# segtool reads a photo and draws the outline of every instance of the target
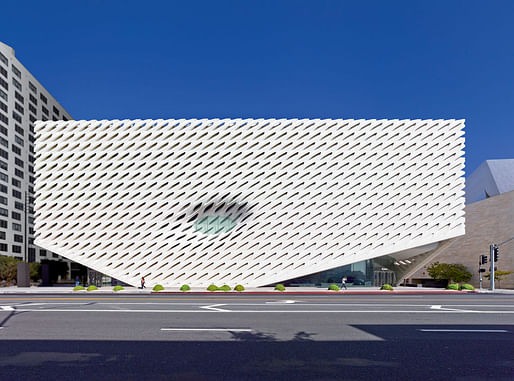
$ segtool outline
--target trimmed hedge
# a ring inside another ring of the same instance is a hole
[[[235,291],[240,292],[244,291],[245,290],[244,286],[243,286],[239,284],[235,286],[234,289]]]
[[[182,285],[180,289],[180,291],[184,292],[189,291],[191,290],[189,289],[191,289],[189,285],[185,284],[186,285]]]
[[[463,284],[460,286],[460,290],[467,290],[474,291],[475,289],[475,287],[473,285],[469,284]]]
[[[222,286],[217,289],[221,291],[227,292],[232,290],[230,286],[225,284],[225,285]]]
[[[74,291],[81,291],[86,289],[84,287],[79,285],[79,286],[74,287],[73,290]]]
[[[339,291],[340,289],[337,285],[333,284],[331,284],[328,288],[328,290],[335,291]]]
[[[387,284],[383,284],[385,285],[382,285],[381,290],[392,291],[394,291],[394,289],[391,285]]]
[[[208,291],[213,292],[218,290],[218,287],[216,285],[212,284],[208,286],[207,289]]]
[[[455,283],[451,283],[453,284],[448,284],[448,287],[447,285],[446,289],[451,290],[459,290],[459,285]]]
[[[99,289],[95,286],[95,285],[91,285],[87,287],[87,291],[94,291]]]
[[[155,291],[160,291],[164,290],[164,287],[162,285],[158,284],[154,286],[152,290]]]
[[[116,292],[124,290],[124,287],[120,286],[121,285],[117,285],[113,288],[114,289],[112,290]]]
[[[274,289],[277,291],[281,291],[281,292],[286,290],[285,286],[281,284],[277,284]]]

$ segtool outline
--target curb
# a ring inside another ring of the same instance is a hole
[[[229,291],[226,292],[222,291],[216,291],[212,292],[208,291],[194,292],[189,291],[185,292],[175,291],[152,291],[151,294],[167,294],[182,295],[186,294],[197,295],[214,294],[223,295],[230,294],[234,295],[251,294],[328,294],[332,295],[355,294],[424,294],[452,294],[475,293],[479,293],[476,291],[470,291],[468,290],[464,291],[444,290],[439,291],[245,291],[241,292]]]

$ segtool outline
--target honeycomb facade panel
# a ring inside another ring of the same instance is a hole
[[[36,244],[91,268],[133,285],[143,276],[150,282],[167,286],[223,284],[261,286],[437,242],[464,234],[464,120],[448,120],[190,119],[174,120],[124,120],[36,122]]]

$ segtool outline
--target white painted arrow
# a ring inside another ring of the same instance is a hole
[[[296,302],[297,301],[291,300],[282,300],[278,301],[271,301],[265,303],[267,304],[292,304]]]
[[[213,305],[205,306],[201,306],[200,308],[213,311],[222,312],[231,312],[229,311],[224,309],[218,308],[216,307],[227,305],[225,304],[215,304]]]
[[[14,308],[11,306],[0,306],[0,308],[4,311],[14,311]]]

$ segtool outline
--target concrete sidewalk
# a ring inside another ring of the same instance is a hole
[[[242,294],[259,294],[263,293],[282,294],[305,294],[309,293],[344,294],[368,294],[373,293],[380,294],[435,293],[442,294],[447,293],[451,294],[454,293],[461,294],[467,291],[456,291],[439,288],[405,287],[395,287],[393,291],[383,291],[376,287],[350,287],[345,291],[330,291],[324,288],[310,287],[288,287],[285,292],[276,291],[271,287],[260,287],[258,288],[247,288]],[[153,292],[151,288],[140,289],[135,287],[125,287],[123,291],[114,292],[112,287],[102,287],[94,291],[73,291],[73,287],[24,287],[10,286],[10,287],[0,287],[0,294],[119,294],[123,295],[160,294],[185,294],[177,288],[167,288],[159,292]],[[186,293],[191,294],[241,294],[234,291],[228,292],[218,291],[214,292],[210,292],[203,288],[193,288]],[[495,294],[514,294],[514,290],[496,289]],[[491,290],[477,290],[474,292],[491,293]]]

